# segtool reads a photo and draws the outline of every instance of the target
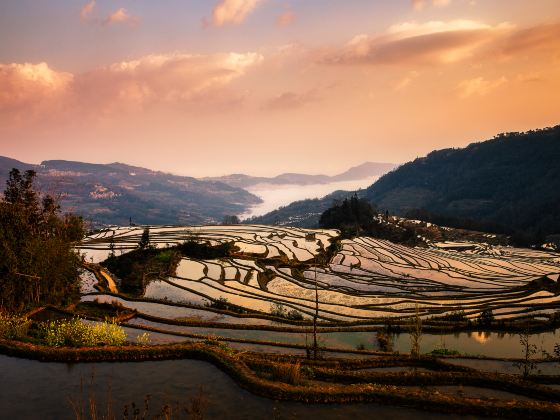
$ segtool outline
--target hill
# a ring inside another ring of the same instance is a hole
[[[337,203],[353,195],[355,192],[345,191],[336,191],[322,198],[316,199],[307,199],[294,202],[261,216],[251,218],[244,221],[244,223],[289,226],[309,228],[315,228],[319,226],[319,219],[322,213]]]
[[[490,140],[471,144],[465,148],[439,150],[410,162],[383,176],[366,190],[365,197],[379,208],[402,215],[406,215],[442,224],[517,235],[532,241],[547,235],[560,233],[560,131],[560,126],[521,133],[501,134]]]
[[[322,175],[314,175],[294,173],[286,173],[273,177],[255,177],[243,174],[233,174],[220,177],[214,177],[202,178],[203,180],[223,182],[231,186],[241,188],[247,188],[259,184],[288,185],[286,184],[300,185],[323,184],[337,182],[359,180],[370,177],[379,176],[395,168],[396,165],[391,163],[365,162],[363,164],[353,167],[342,173],[334,176]]]
[[[129,224],[130,217],[135,223],[157,224],[194,224],[220,222],[227,215],[243,212],[250,206],[260,202],[259,198],[244,190],[220,182],[199,180],[195,178],[174,175],[119,163],[97,164],[58,160],[45,161],[38,165],[29,164],[5,157],[0,157],[0,183],[4,185],[10,170],[15,167],[21,170],[34,169],[38,174],[38,185],[40,190],[62,197],[61,204],[64,211],[72,211],[82,215],[96,224]]]

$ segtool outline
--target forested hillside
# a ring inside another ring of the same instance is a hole
[[[459,226],[492,231],[503,231],[520,236],[528,236],[527,240],[560,232],[560,126],[522,133],[510,133],[498,135],[494,139],[470,145],[462,149],[446,149],[432,152],[425,157],[414,160],[383,176],[366,190],[366,198],[380,208],[401,214]]]

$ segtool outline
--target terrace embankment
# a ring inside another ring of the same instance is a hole
[[[276,400],[303,401],[310,403],[378,403],[420,408],[438,412],[498,416],[523,416],[529,418],[542,418],[560,415],[560,392],[531,381],[508,375],[481,372],[471,369],[449,365],[442,361],[431,357],[414,359],[407,356],[395,356],[362,360],[330,359],[315,361],[296,357],[265,355],[248,352],[239,352],[215,342],[178,344],[161,346],[134,346],[87,348],[50,348],[34,344],[12,342],[0,339],[0,351],[4,354],[44,361],[61,362],[143,361],[189,359],[208,361],[226,373],[241,387],[255,394]],[[424,387],[442,387],[451,385],[461,385],[477,388],[506,392],[506,398],[477,398],[433,391]],[[370,370],[395,366],[415,368],[410,372],[376,373]],[[278,365],[291,371],[292,376],[278,374]]]

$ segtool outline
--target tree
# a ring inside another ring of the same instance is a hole
[[[149,227],[145,227],[138,245],[140,249],[146,249],[150,244],[150,234]]]
[[[422,323],[419,312],[419,306],[416,302],[415,309],[415,316],[411,320],[409,327],[411,345],[411,349],[410,353],[411,357],[418,358],[420,355],[420,344],[422,336]]]
[[[224,215],[223,224],[226,225],[236,225],[241,223],[239,217],[235,215],[226,215],[225,217]]]
[[[3,198],[0,202],[0,294],[0,307],[10,310],[20,310],[39,304],[65,304],[78,295],[78,275],[80,259],[73,249],[74,242],[80,240],[84,233],[82,218],[72,215],[61,215],[59,206],[55,199],[48,195],[41,196],[33,187],[36,172],[29,170],[21,174],[19,170],[11,169]]]

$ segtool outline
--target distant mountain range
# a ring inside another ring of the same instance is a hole
[[[381,210],[453,226],[507,233],[531,238],[560,234],[560,126],[520,133],[501,134],[490,140],[472,144],[464,148],[439,150],[405,164],[386,174],[364,191],[359,191],[358,195],[367,199]],[[321,211],[354,192],[338,192],[317,200],[305,200],[294,203],[263,216],[251,219],[251,223],[273,223],[311,227],[316,226]]]
[[[73,211],[96,225],[111,224],[128,224],[130,220],[140,224],[203,224],[221,222],[226,215],[241,214],[254,205],[261,203],[262,199],[243,189],[260,183],[308,185],[367,178],[380,175],[393,168],[394,164],[374,163],[368,162],[335,176],[295,174],[284,174],[271,178],[250,176],[241,174],[222,177],[196,179],[192,177],[179,176],[121,163],[97,164],[59,160],[43,161],[39,166],[0,156],[0,185],[4,186],[11,168],[32,169],[38,173],[37,186],[41,191],[61,196],[62,211]]]
[[[191,177],[178,176],[120,163],[104,164],[95,164],[57,160],[45,161],[38,165],[29,164],[5,157],[0,157],[0,182],[4,186],[10,170],[15,167],[21,170],[32,169],[38,173],[37,184],[41,191],[62,196],[61,204],[64,211],[72,211],[97,224],[128,224],[131,217],[133,222],[147,224],[197,224],[221,222],[225,215],[231,215],[241,213],[251,206],[261,202],[260,198],[240,188],[236,188],[220,182],[199,180]]]
[[[286,185],[286,184],[299,185],[325,184],[337,182],[360,180],[384,174],[396,167],[397,165],[390,163],[366,162],[358,166],[353,167],[342,173],[334,176],[322,175],[313,175],[294,173],[286,173],[273,177],[255,177],[243,174],[234,174],[218,177],[212,177],[202,178],[202,180],[223,182],[233,187],[242,188],[247,188],[259,184]]]

